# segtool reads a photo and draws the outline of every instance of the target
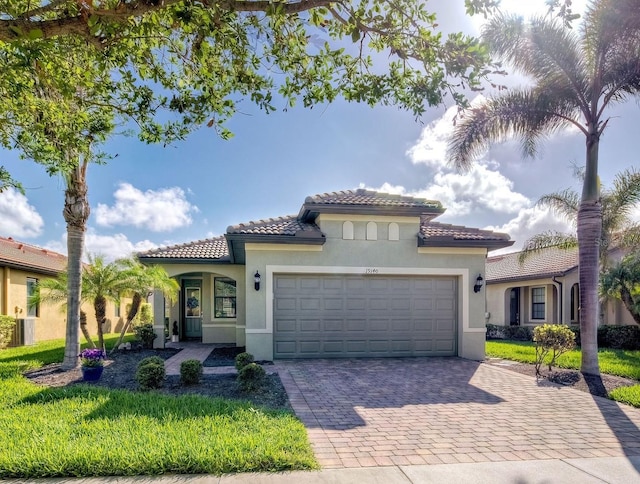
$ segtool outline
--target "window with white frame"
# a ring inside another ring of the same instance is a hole
[[[535,287],[531,289],[531,319],[536,320],[544,320],[546,315],[545,309],[546,297],[546,287]]]
[[[26,280],[27,298],[27,316],[32,317],[39,317],[39,309],[40,309],[38,304],[31,304],[31,298],[35,296],[38,280],[34,278],[29,278],[29,276]]]
[[[215,309],[215,318],[236,318],[236,281],[229,278],[215,278],[214,283],[214,297],[215,301],[214,305]]]

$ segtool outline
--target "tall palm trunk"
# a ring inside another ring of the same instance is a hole
[[[129,327],[130,327],[131,323],[138,313],[140,307],[142,302],[142,294],[136,291],[133,295],[130,309],[127,315],[127,319],[122,329],[118,339],[110,353],[111,354],[118,348],[124,338],[124,336]]]
[[[582,373],[599,375],[597,335],[598,317],[598,307],[599,255],[602,227],[602,216],[597,175],[598,163],[599,136],[596,123],[590,123],[590,132],[587,138],[586,169],[581,202],[577,220],[577,230],[579,245],[579,276],[580,298],[580,333],[582,358],[581,367]]]
[[[78,357],[80,350],[80,343],[79,339],[82,272],[82,256],[86,226],[90,211],[87,194],[86,173],[86,162],[78,161],[78,166],[69,173],[65,193],[65,203],[63,211],[63,215],[67,225],[68,272],[67,289],[68,298],[67,303],[67,319],[65,352],[63,361],[61,366],[64,371],[78,367]]]
[[[98,345],[104,352],[105,346],[104,348],[103,326],[106,321],[106,299],[103,295],[95,298],[94,303],[94,307],[97,324]]]
[[[87,317],[85,312],[81,310],[80,313],[80,328],[82,333],[89,345],[93,348],[95,348],[95,344],[91,338],[91,337],[87,329]]]

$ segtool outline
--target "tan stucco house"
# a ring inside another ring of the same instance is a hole
[[[551,248],[537,253],[532,253],[520,262],[520,252],[488,257],[486,264],[487,323],[499,325],[535,325],[547,323],[579,324],[579,289],[578,252],[577,248],[567,250]],[[620,301],[610,300],[603,304],[601,311],[601,324],[634,324],[632,316]],[[610,259],[615,260],[622,256],[618,250],[610,251]]]
[[[487,251],[512,245],[507,235],[478,229],[437,223],[432,220],[445,211],[439,202],[360,189],[308,196],[297,215],[230,226],[224,236],[154,250],[139,254],[141,262],[160,264],[181,283],[180,303],[166,309],[160,296],[153,302],[157,335],[162,336],[165,316],[179,328],[180,338],[243,346],[258,359],[420,356],[457,355],[472,359],[484,358],[485,324],[485,299],[483,283]],[[158,337],[155,344],[162,346],[165,338]]]
[[[0,237],[0,314],[12,316],[20,320],[18,331],[15,336],[13,344],[30,344],[41,341],[65,337],[66,325],[66,316],[59,305],[45,304],[29,307],[27,301],[39,281],[46,278],[55,277],[67,268],[67,256],[46,249],[8,238]],[[110,332],[123,323],[125,300],[119,305],[109,302],[107,306],[107,324],[104,332]],[[84,303],[83,308],[87,315],[87,328],[91,334],[96,334],[97,330],[94,312],[91,305]]]

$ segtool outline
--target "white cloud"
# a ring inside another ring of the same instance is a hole
[[[155,232],[170,231],[182,227],[190,225],[192,221],[191,214],[199,211],[197,207],[189,202],[184,191],[178,187],[173,187],[156,190],[148,190],[144,192],[127,183],[121,183],[119,187],[114,194],[115,204],[111,207],[104,204],[98,204],[96,211],[96,221],[98,225],[109,227],[117,225],[129,225],[150,230]]]
[[[101,235],[96,233],[94,229],[89,228],[85,235],[85,248],[83,254],[83,260],[88,261],[88,254],[104,256],[107,261],[111,261],[130,256],[134,253],[156,248],[160,245],[148,240],[144,240],[133,243],[124,234],[120,233],[112,235]],[[67,235],[65,232],[59,241],[53,240],[46,243],[43,247],[67,255]]]
[[[485,229],[509,234],[511,239],[515,241],[514,246],[490,253],[495,256],[500,253],[517,251],[522,249],[524,242],[533,236],[548,231],[555,231],[565,233],[570,233],[574,230],[567,221],[556,216],[547,209],[537,207],[521,209],[517,216],[508,221],[502,225],[485,227]]]
[[[9,236],[19,238],[29,238],[38,236],[43,232],[44,222],[36,208],[29,204],[28,200],[29,199],[11,187],[0,194],[0,233],[5,236]]]

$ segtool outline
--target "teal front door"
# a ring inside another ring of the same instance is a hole
[[[202,281],[197,278],[192,280],[183,280],[184,323],[185,321],[183,338],[188,339],[202,339]]]

